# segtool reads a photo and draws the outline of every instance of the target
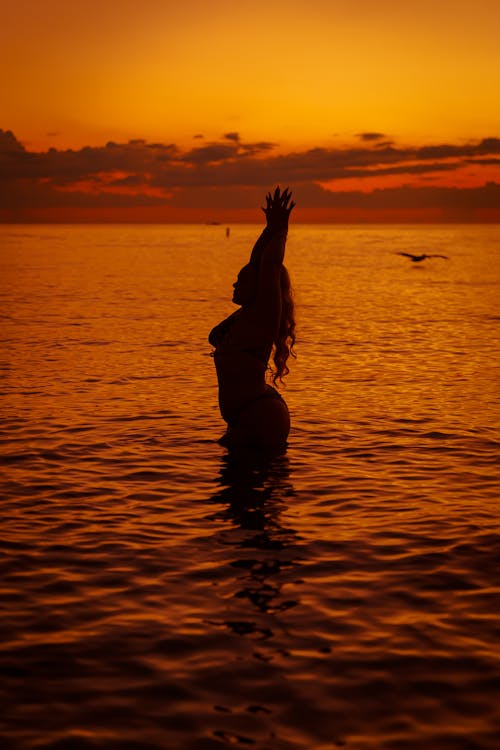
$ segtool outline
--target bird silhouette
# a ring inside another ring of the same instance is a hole
[[[448,259],[448,256],[436,254],[432,254],[428,255],[424,253],[419,255],[416,255],[405,252],[398,252],[397,254],[410,258],[412,262],[420,262],[426,259],[431,258],[439,258]]]

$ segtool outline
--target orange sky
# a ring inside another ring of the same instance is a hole
[[[185,0],[174,5],[167,0],[89,0],[70,3],[65,0],[14,0],[3,3],[0,33],[0,168],[0,220],[260,220],[256,208],[262,194],[276,182],[291,184],[298,198],[297,220],[500,220],[500,147],[500,108],[498,104],[500,3],[495,0],[421,0],[404,4],[399,0],[292,0],[286,3]],[[108,142],[118,144],[112,154]]]

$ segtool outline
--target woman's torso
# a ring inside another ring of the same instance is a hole
[[[249,347],[237,324],[244,312],[238,310],[219,324],[210,332],[209,340],[214,348],[214,359],[219,385],[219,403],[222,416],[227,422],[231,422],[242,408],[252,400],[261,396],[267,391],[265,376],[271,350],[270,346]]]

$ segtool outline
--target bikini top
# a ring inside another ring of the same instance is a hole
[[[249,348],[236,344],[231,341],[231,331],[241,311],[237,310],[211,330],[208,338],[209,342],[215,349],[214,355],[221,355],[232,354],[238,352],[243,352],[253,357],[266,366],[270,355],[269,347],[259,347]]]

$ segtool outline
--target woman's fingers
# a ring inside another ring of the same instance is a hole
[[[287,187],[281,192],[279,185],[274,189],[274,193],[269,192],[266,196],[266,208],[262,209],[267,216],[268,220],[279,221],[279,216],[284,214],[288,216],[296,204],[292,199],[291,201],[292,194],[289,188]]]
[[[266,206],[265,207],[261,207],[262,210],[265,214],[267,218],[268,216],[272,206],[272,200],[271,193],[267,193],[265,198],[266,202]]]
[[[290,210],[288,206],[288,204],[291,198],[291,192],[290,192],[288,187],[287,187],[282,195],[282,207],[287,210],[289,211]]]

